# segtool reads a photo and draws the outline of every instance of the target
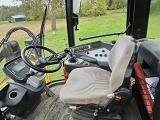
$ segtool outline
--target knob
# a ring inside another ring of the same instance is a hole
[[[98,55],[101,57],[104,55],[100,54]]]
[[[105,50],[102,50],[102,52],[105,52]]]
[[[97,55],[99,54],[95,54],[95,57],[99,56]]]
[[[107,57],[107,54],[104,54],[104,57]]]

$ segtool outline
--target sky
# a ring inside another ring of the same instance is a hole
[[[20,3],[22,2],[16,2],[18,1],[12,2],[14,0],[0,0],[0,7],[1,5],[10,6],[14,6],[22,4]]]

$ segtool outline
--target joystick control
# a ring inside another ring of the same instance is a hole
[[[69,55],[68,61],[71,63],[76,63],[77,61],[77,60],[76,56],[72,54],[72,52],[68,49],[66,49],[63,51]]]
[[[73,55],[73,56],[69,58],[69,62],[72,63],[76,63],[77,62],[77,58]]]
[[[72,52],[68,49],[65,49],[64,52],[67,53],[71,58],[73,56]]]

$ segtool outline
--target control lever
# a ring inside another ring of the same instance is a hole
[[[76,63],[77,61],[77,60],[76,56],[72,54],[72,53],[69,49],[65,49],[64,52],[68,54],[69,54],[70,58],[67,60],[71,63]]]
[[[52,56],[46,59],[44,58],[38,58],[35,63],[36,66],[42,68],[43,68],[48,65],[54,64],[58,64],[61,59],[61,56],[59,56],[55,58],[53,58]],[[51,61],[50,62],[50,60],[51,60]]]
[[[80,58],[88,62],[92,63],[97,64],[97,59],[87,56],[81,56]]]
[[[30,71],[26,73],[26,78],[30,78],[28,77],[35,75],[35,72],[34,71]]]
[[[36,74],[35,73],[34,71],[31,71],[27,72],[27,73],[22,75],[23,81],[21,82],[26,82],[28,78]],[[19,82],[18,80],[17,82]]]
[[[70,63],[76,63],[78,61],[75,55],[74,55],[68,59]]]
[[[72,52],[68,49],[66,49],[65,48],[64,52],[70,55],[71,58],[73,56]]]

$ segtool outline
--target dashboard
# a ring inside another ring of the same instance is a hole
[[[4,63],[3,70],[5,73],[7,75],[12,79],[15,81],[20,82],[26,82],[26,73],[29,72],[30,68],[24,63],[20,56],[11,60],[5,64]]]

